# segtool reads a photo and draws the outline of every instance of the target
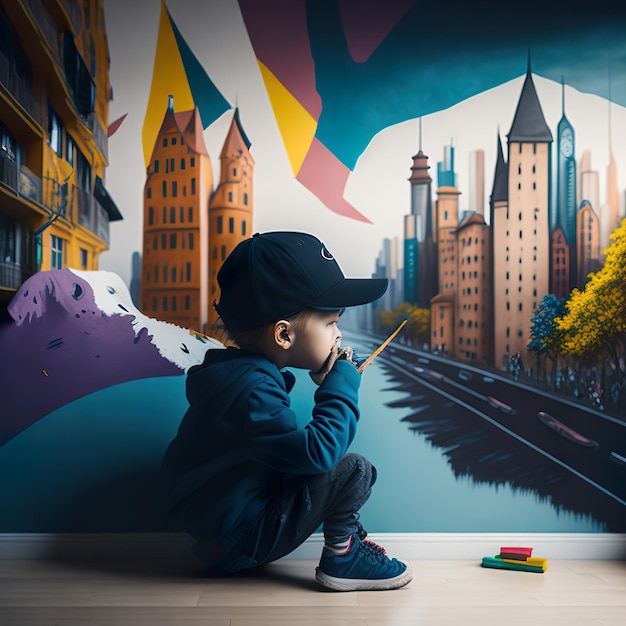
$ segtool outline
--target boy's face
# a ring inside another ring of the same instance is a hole
[[[288,352],[289,366],[316,371],[322,367],[333,351],[337,351],[340,345],[342,335],[338,327],[340,311],[321,311],[313,310],[304,324],[294,329],[292,344]]]

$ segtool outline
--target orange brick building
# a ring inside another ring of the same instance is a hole
[[[216,318],[212,303],[216,300],[216,274],[224,259],[237,243],[251,234],[252,208],[252,178],[254,162],[249,152],[250,144],[240,124],[238,110],[234,115],[220,156],[221,164],[220,179],[214,192],[211,161],[203,137],[203,129],[198,109],[176,112],[171,97],[158,135],[148,168],[144,192],[143,252],[140,294],[140,308],[147,315],[210,335]]]

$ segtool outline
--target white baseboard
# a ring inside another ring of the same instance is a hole
[[[477,560],[484,556],[497,554],[501,546],[532,546],[534,555],[550,559],[567,560],[626,560],[626,534],[590,533],[372,533],[369,538],[385,547],[390,555],[407,560]],[[0,559],[93,558],[179,558],[189,556],[193,540],[186,535],[175,533],[89,533],[81,534],[0,533]],[[319,560],[323,542],[323,536],[317,532],[285,559]]]

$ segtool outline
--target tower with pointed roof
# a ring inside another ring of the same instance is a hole
[[[511,127],[507,136],[508,160],[505,192],[503,181],[504,168],[499,155],[491,203],[493,238],[493,285],[494,359],[496,365],[501,365],[518,352],[524,358],[527,354],[526,347],[530,338],[530,321],[541,300],[549,291],[550,198],[551,146],[553,138],[545,119],[533,81],[529,61],[527,72]]]
[[[213,329],[218,317],[212,303],[219,300],[219,289],[217,281],[217,274],[224,260],[240,242],[252,235],[253,197],[253,174],[255,162],[250,153],[251,144],[241,124],[238,110],[236,108],[220,156],[220,176],[218,184],[209,204],[209,294],[210,304],[207,333],[215,335],[220,333]]]
[[[208,206],[213,187],[212,167],[203,136],[203,129],[198,109],[175,112],[173,98],[170,96],[164,119],[158,134],[148,168],[144,191],[143,247],[140,309],[150,316],[204,333],[208,315]]]

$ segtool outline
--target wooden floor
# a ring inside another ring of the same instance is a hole
[[[622,561],[550,561],[544,574],[486,569],[473,561],[413,561],[414,579],[406,588],[392,591],[339,593],[321,590],[313,580],[315,561],[282,560],[258,571],[229,579],[205,579],[195,560],[130,559],[113,561],[76,559],[72,561],[0,560],[0,625],[5,626],[151,626],[159,625],[202,626],[373,626],[458,625],[617,626],[626,625],[626,563]]]

